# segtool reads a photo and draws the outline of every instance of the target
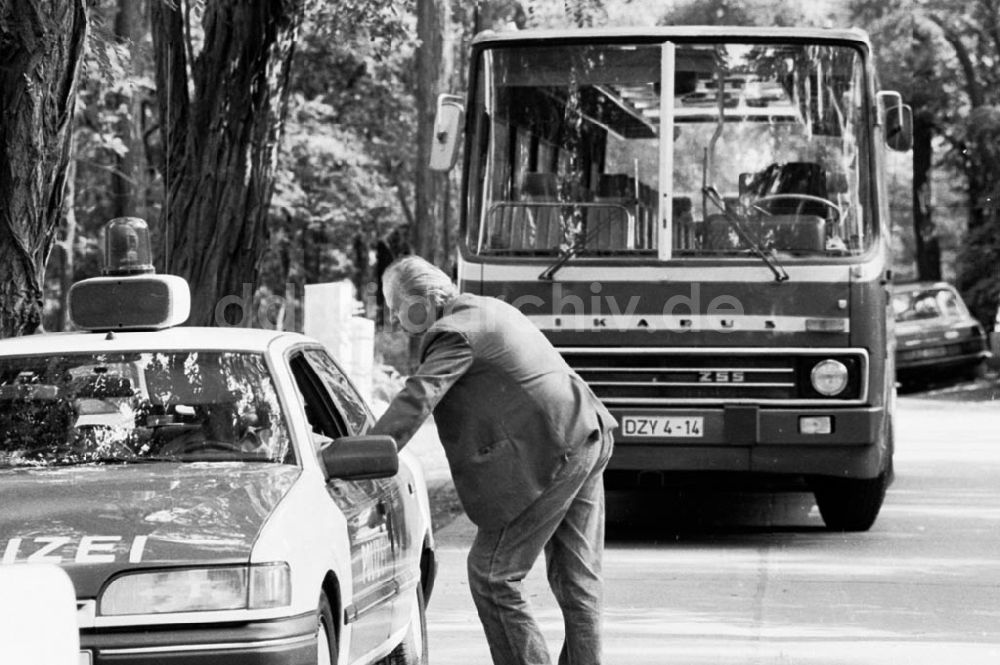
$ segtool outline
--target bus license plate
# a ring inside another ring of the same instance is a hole
[[[642,416],[623,416],[622,431],[623,436],[638,437],[678,437],[683,438],[702,437],[704,432],[704,418],[700,416],[661,416],[646,415]]]

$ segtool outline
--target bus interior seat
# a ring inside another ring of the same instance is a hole
[[[835,195],[847,194],[850,190],[850,187],[847,174],[843,171],[837,170],[827,174],[827,178],[826,183],[828,192]]]
[[[555,175],[551,173],[525,173],[518,194],[513,200],[498,202],[491,211],[487,244],[490,249],[507,250],[529,250],[541,247],[537,233],[540,206],[531,206],[531,202],[557,200]]]
[[[529,203],[550,203],[559,201],[557,175],[551,172],[529,172],[524,174],[521,192],[525,206],[515,206],[511,232],[511,247],[517,249],[546,249],[558,247],[562,239],[562,231],[560,209],[556,206],[533,206]]]
[[[693,218],[692,198],[685,196],[677,196],[672,199],[672,222],[675,248],[683,250],[693,249],[696,245],[697,228]]]
[[[491,207],[487,230],[486,247],[490,249],[506,249],[510,248],[513,222],[516,206],[509,203],[504,202]]]
[[[659,195],[656,189],[639,182],[639,199],[636,206],[636,224],[637,228],[636,239],[636,249],[651,249],[656,247],[656,229],[658,217],[658,203]]]
[[[589,211],[588,218],[589,232],[593,234],[589,239],[588,248],[598,250],[614,250],[629,249],[629,217],[625,209],[635,206],[635,180],[626,174],[618,173],[606,173],[599,176],[594,203],[616,204],[617,205],[596,206]]]

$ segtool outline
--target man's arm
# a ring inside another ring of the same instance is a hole
[[[371,433],[393,436],[397,443],[398,448],[402,449],[431,413],[438,402],[469,368],[473,361],[472,349],[467,340],[461,333],[450,331],[436,332],[426,346],[422,361],[415,373],[406,380],[404,387],[391,402],[385,412],[372,428]]]

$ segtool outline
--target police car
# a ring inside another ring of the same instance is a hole
[[[346,375],[319,343],[299,334],[263,330],[175,327],[188,317],[190,298],[187,284],[178,277],[152,274],[146,226],[141,219],[114,219],[106,230],[106,275],[75,284],[70,294],[71,317],[84,332],[32,336],[0,341],[0,556],[3,565],[57,563],[68,573],[75,587],[82,664],[422,663],[427,657],[425,610],[436,572],[427,490],[418,462],[388,437],[365,435],[375,418]]]

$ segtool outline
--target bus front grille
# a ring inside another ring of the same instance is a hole
[[[585,347],[559,349],[567,362],[607,405],[654,406],[671,406],[681,402],[715,403],[792,403],[802,401],[810,403],[859,401],[865,398],[867,357],[863,352],[847,353],[842,349],[828,351],[807,349],[771,351],[759,349],[737,349],[713,350]],[[821,395],[813,389],[810,374],[817,363],[826,359],[835,359],[848,367],[849,381],[844,391],[833,397]]]

